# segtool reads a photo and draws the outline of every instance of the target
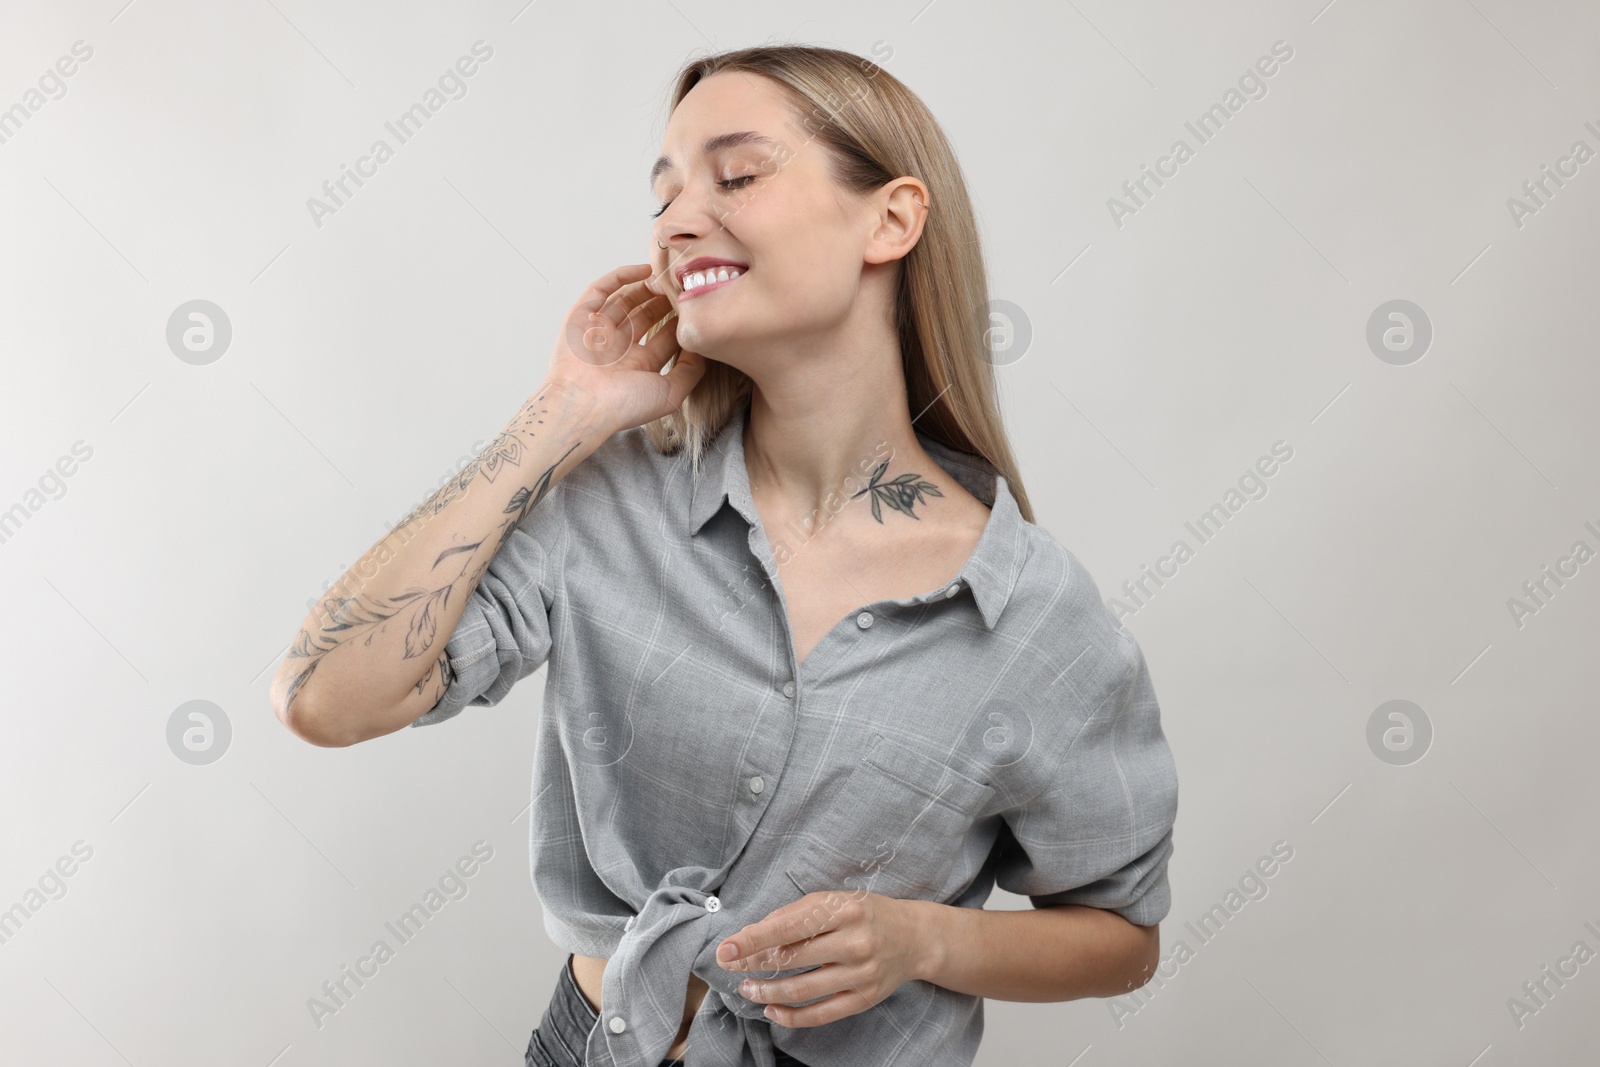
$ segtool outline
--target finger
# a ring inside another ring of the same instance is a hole
[[[893,991],[879,980],[870,978],[861,964],[844,962],[841,948],[833,947],[820,953],[829,961],[802,975],[759,981],[747,992],[742,982],[738,992],[752,1002],[762,1004],[767,1018],[789,1027],[820,1025],[873,1008]],[[833,940],[839,935],[831,935],[827,940]]]
[[[635,347],[635,351],[641,353],[642,365],[659,373],[665,368],[670,360],[681,355],[681,347],[678,342],[674,322],[675,313],[671,313],[660,323],[647,329],[641,338],[642,348]],[[649,330],[656,330],[652,335]]]
[[[792,957],[783,960],[781,966],[753,970],[743,975],[736,989],[739,995],[753,1002],[763,1004],[800,1002],[855,988],[848,978],[848,964],[842,957],[842,951],[835,934],[821,939],[800,943]],[[801,974],[781,975],[782,971],[812,967]]]
[[[645,336],[673,314],[665,299],[659,297],[638,303],[619,323],[611,323],[610,315],[602,315],[589,325],[611,331],[613,338],[610,343],[619,357],[637,358],[640,353],[640,346],[645,346],[643,362],[654,364],[652,370],[660,370],[674,350],[671,343],[678,337],[676,331],[667,331],[667,342],[648,347]],[[650,342],[662,335],[662,330],[650,335]]]
[[[669,329],[671,323],[676,317],[676,310],[668,305],[664,314],[654,322],[647,326],[644,333],[639,340],[642,345],[647,345],[665,332],[671,337],[675,338],[675,328]]]
[[[645,280],[652,268],[648,263],[624,265],[597,279],[580,295],[574,310],[584,314],[600,310],[610,296],[624,285]]]
[[[721,945],[718,952],[718,960],[729,970],[777,970],[806,965],[788,962],[802,951],[799,944],[839,926],[841,909],[835,901],[839,894],[819,892],[808,894],[797,901],[774,910],[761,920],[736,933],[724,942],[734,944],[739,954],[735,961],[723,962]]]
[[[680,351],[671,370],[662,376],[663,382],[668,391],[668,404],[672,410],[678,409],[704,376],[708,363],[704,356],[697,353]]]
[[[599,316],[610,322],[614,326],[620,325],[637,308],[653,300],[666,299],[648,287],[648,279],[639,279],[625,284],[611,294],[597,311]],[[601,319],[591,316],[592,321],[599,323]]]
[[[624,327],[632,332],[635,338],[635,343],[645,342],[647,333],[652,329],[662,324],[673,315],[673,309],[666,297],[654,296],[635,305],[629,312]]]
[[[653,266],[650,274],[620,288],[614,296],[608,300],[605,312],[610,315],[618,304],[630,307],[640,302],[655,298],[667,298],[676,291],[676,286],[669,276],[670,264],[658,270]]]
[[[592,284],[584,293],[569,315],[565,328],[568,349],[584,361],[596,366],[610,365],[627,355],[644,330],[645,326],[633,327],[626,318],[635,308],[648,304],[652,298],[638,275],[649,268],[647,264],[637,264],[622,267]],[[628,276],[635,276],[633,281],[625,281],[615,290],[607,291],[608,286]]]
[[[665,295],[676,290],[676,284],[671,276],[672,269],[681,254],[677,253],[664,254],[662,265],[653,269],[650,277],[644,283],[654,292]]]
[[[861,994],[847,989],[815,1002],[798,1007],[787,1004],[768,1004],[764,1010],[765,1017],[779,1025],[793,1029],[823,1025],[864,1011],[873,1006]]]
[[[815,1025],[867,1010],[883,999],[879,984],[869,981],[862,967],[838,960],[839,953],[836,949],[825,954],[833,960],[803,974],[766,980],[747,978],[739,984],[738,993],[749,1001],[763,1006],[766,1017],[790,1026]]]

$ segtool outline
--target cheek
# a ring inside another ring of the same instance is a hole
[[[782,249],[783,280],[788,291],[795,286],[809,297],[808,303],[832,306],[853,300],[861,281],[861,260],[848,254],[856,241],[856,235],[846,231],[836,214],[808,205],[792,217],[806,219],[804,224],[789,227]]]
[[[841,260],[842,240],[823,225],[794,224],[794,219],[807,218],[797,211],[785,220],[783,225],[738,238],[741,247],[748,248],[755,265],[750,277],[753,288],[759,288],[764,299],[771,298],[802,307],[836,303],[854,291],[859,279],[859,265],[853,270],[845,268]]]
[[[768,325],[818,323],[837,319],[855,300],[860,286],[860,263],[843,257],[840,250],[849,247],[854,235],[845,231],[836,208],[789,195],[789,191],[769,185],[722,220],[729,246],[747,250],[755,266],[747,279],[741,279],[740,305],[761,305],[761,317]],[[691,301],[684,308],[692,317],[695,303]]]
[[[827,253],[818,250],[813,254],[801,255],[784,263],[784,267],[779,277],[766,279],[763,289],[782,298],[805,317],[831,319],[849,307],[858,296],[860,287],[860,266],[841,262],[837,252]]]
[[[752,273],[742,299],[749,304],[760,306],[762,316],[769,321],[796,325],[833,318],[854,299],[856,280],[841,273],[836,265],[808,257],[784,258],[776,265],[769,262]]]

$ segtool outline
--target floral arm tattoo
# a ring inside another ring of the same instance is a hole
[[[287,690],[284,706],[288,708],[326,655],[348,641],[361,637],[367,645],[394,618],[406,623],[403,658],[410,659],[429,653],[437,640],[438,618],[447,606],[474,553],[486,542],[472,544],[452,546],[439,553],[429,572],[445,571],[433,589],[412,587],[392,597],[369,597],[354,589],[354,596],[329,596],[321,603],[320,624],[315,634],[302,627],[292,644],[286,658],[305,661]],[[507,427],[468,466],[404,517],[368,555],[373,555],[394,537],[408,543],[423,526],[453,501],[466,494],[477,478],[491,484],[509,467],[521,467],[527,452],[524,438],[533,436],[533,423],[539,422],[531,403],[522,408]],[[579,440],[538,477],[533,487],[518,486],[505,507],[494,552],[487,553],[468,579],[465,588],[470,592],[516,527],[549,492],[554,471],[583,443]],[[440,649],[437,658],[414,686],[419,695],[433,680],[436,703],[454,679],[447,651]],[[458,556],[460,567],[452,575],[446,565]]]

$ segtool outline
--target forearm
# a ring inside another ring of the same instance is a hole
[[[517,525],[564,475],[595,450],[607,434],[590,403],[565,389],[537,390],[466,469],[418,506],[341,577],[306,618],[274,680],[270,698],[280,720],[306,739],[327,747],[352,744],[402,728],[437,703],[452,678],[445,647],[489,562]]]
[[[925,932],[923,962],[916,977],[954,991],[1003,1001],[1046,1002],[1121,995],[1146,983],[1159,959],[1159,926],[1140,927],[1107,910],[1073,904],[1014,911],[958,907],[920,900],[904,900]]]

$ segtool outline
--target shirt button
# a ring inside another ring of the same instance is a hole
[[[782,689],[783,695],[787,698],[793,698],[796,691],[795,683],[791,680],[784,683]]]
[[[626,1030],[626,1021],[620,1016],[614,1016],[610,1021],[609,1028],[613,1033],[620,1034]]]
[[[873,624],[873,617],[871,613],[867,611],[863,611],[857,617],[857,625],[862,629],[867,629]]]
[[[764,790],[764,781],[762,776],[757,775],[749,778],[749,788],[752,793],[759,794]]]
[[[946,598],[955,597],[959,592],[961,587],[959,582],[957,582],[948,587],[945,593]]]
[[[719,911],[721,907],[721,903],[718,897],[714,895],[709,895],[705,902],[705,907],[708,912],[715,912]]]

